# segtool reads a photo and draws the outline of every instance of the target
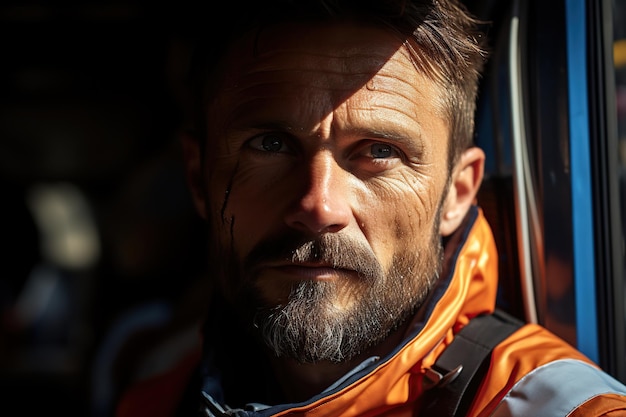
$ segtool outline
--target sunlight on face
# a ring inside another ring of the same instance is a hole
[[[379,342],[420,305],[437,276],[440,265],[439,212],[448,180],[447,157],[449,128],[439,109],[440,93],[434,83],[417,72],[400,40],[379,29],[363,26],[275,26],[255,38],[254,51],[244,49],[228,57],[223,88],[209,107],[209,143],[207,147],[208,211],[214,234],[213,257],[224,294],[253,320],[276,355],[286,355],[304,362],[349,359],[367,347]]]

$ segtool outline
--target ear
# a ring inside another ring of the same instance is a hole
[[[483,179],[485,155],[481,148],[475,147],[471,147],[463,152],[452,171],[450,186],[442,208],[440,228],[440,235],[447,236],[453,233],[460,225],[472,204],[476,203],[476,195]]]
[[[182,146],[182,150],[187,182],[190,189],[194,205],[199,215],[206,220],[206,191],[203,168],[202,157],[202,153],[200,146],[199,139],[190,132],[182,132],[179,137]]]

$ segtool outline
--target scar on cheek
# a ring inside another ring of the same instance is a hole
[[[239,159],[232,172],[230,177],[224,194],[224,198],[222,206],[221,205],[220,216],[223,224],[227,224],[227,220],[225,214],[226,208],[228,204],[232,189],[235,176],[236,176],[239,166]],[[232,223],[234,223],[234,218],[231,217],[231,231],[232,229]]]
[[[225,225],[227,222],[226,215],[225,213],[228,202],[230,192],[227,190],[224,197],[223,203],[221,207],[220,213],[220,217],[222,222],[222,225]]]
[[[230,239],[231,253],[235,253],[235,247],[234,240],[235,242],[234,232],[234,228],[235,220],[234,216],[231,216],[230,221]]]

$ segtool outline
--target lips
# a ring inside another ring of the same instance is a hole
[[[258,271],[258,275],[270,274],[280,276],[284,276],[289,279],[298,280],[314,280],[325,281],[346,278],[354,278],[358,276],[357,272],[353,270],[342,268],[338,268],[325,264],[277,264],[261,266]]]

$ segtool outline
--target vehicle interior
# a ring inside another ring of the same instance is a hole
[[[192,31],[186,2],[151,3],[128,0],[117,2],[9,1],[0,5],[0,43],[3,57],[0,69],[0,179],[4,196],[1,203],[3,277],[0,281],[0,387],[5,405],[21,410],[20,415],[38,415],[52,411],[79,416],[109,417],[119,389],[141,370],[135,364],[147,347],[169,334],[181,335],[167,358],[149,358],[157,368],[190,343],[186,331],[202,317],[206,277],[204,228],[194,211],[186,187],[177,135],[182,116],[179,108],[185,71],[190,58],[188,41]],[[500,255],[500,307],[525,320],[540,323],[578,347],[618,379],[626,382],[626,257],[624,253],[626,213],[626,1],[579,0],[546,2],[514,0],[465,0],[467,7],[485,23],[491,52],[482,83],[476,120],[476,141],[487,153],[486,177],[477,200],[491,223]],[[219,18],[217,10],[208,10],[211,21]]]

